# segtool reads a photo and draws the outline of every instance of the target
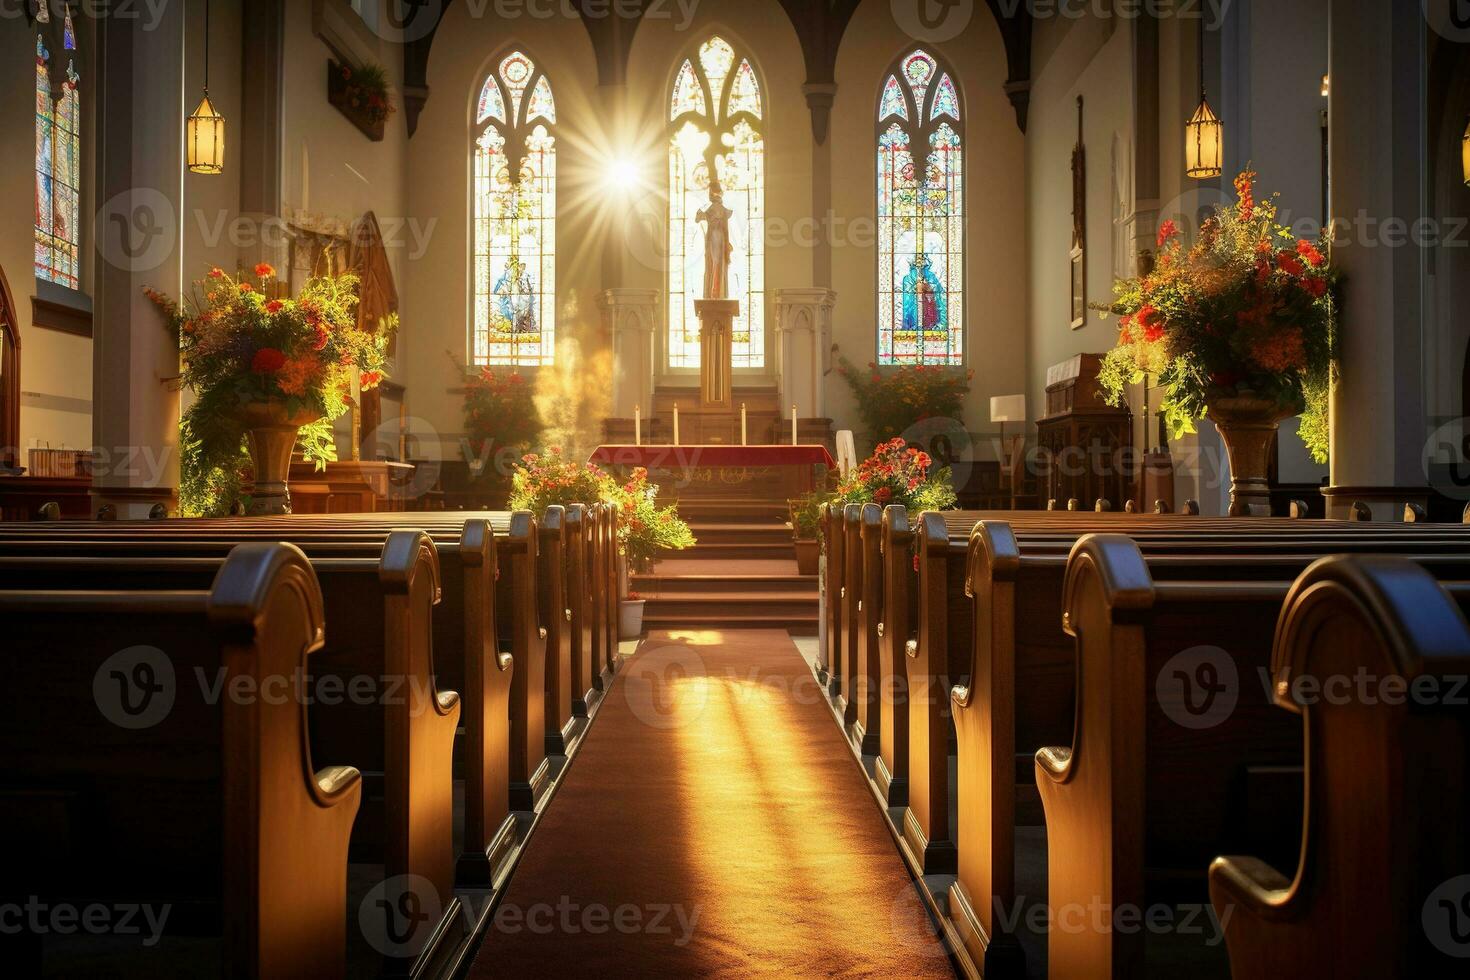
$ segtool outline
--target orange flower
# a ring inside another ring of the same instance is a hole
[[[270,314],[275,314],[284,309],[284,303],[279,300],[272,300],[264,306],[266,312]]]
[[[255,266],[254,271],[257,277],[264,279],[274,277],[276,273],[272,265],[262,262]]]
[[[323,365],[319,359],[307,355],[288,359],[277,374],[277,384],[283,393],[290,395],[304,395],[309,385],[319,378],[323,370]]]
[[[1303,367],[1306,362],[1305,347],[1301,331],[1296,328],[1288,328],[1269,335],[1262,339],[1251,352],[1255,361],[1268,371],[1280,373]]]

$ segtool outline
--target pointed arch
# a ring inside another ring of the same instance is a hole
[[[471,257],[473,292],[469,361],[477,365],[539,366],[554,363],[556,334],[556,104],[552,82],[525,51],[514,47],[493,61],[476,100],[472,185],[474,228]]]
[[[45,17],[38,17],[36,40],[35,111],[35,182],[34,260],[36,277],[75,290],[81,286],[81,223],[80,210],[82,190],[81,100],[77,37],[69,4],[62,6],[63,23],[54,25],[48,7]]]
[[[696,216],[710,204],[710,188],[717,180],[724,193],[724,204],[734,212],[730,225],[732,252],[729,296],[740,301],[740,314],[733,325],[732,352],[734,369],[764,369],[766,361],[765,263],[765,87],[754,57],[728,35],[717,31],[678,58],[669,96],[668,328],[666,338],[666,358],[669,369],[696,369],[700,366],[699,325],[693,304],[703,293],[704,231]]]
[[[884,365],[914,364],[959,365],[964,362],[965,268],[964,179],[964,105],[956,74],[937,56],[924,48],[908,49],[883,76],[876,107],[878,255],[878,363]]]

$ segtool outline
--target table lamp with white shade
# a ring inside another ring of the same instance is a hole
[[[1011,471],[1016,450],[1006,441],[1005,426],[1006,422],[1018,422],[1022,424],[1022,434],[1020,439],[1024,441],[1024,426],[1027,421],[1026,408],[1026,396],[1022,394],[1005,396],[993,396],[990,401],[990,420],[1000,425],[1000,433],[1001,443],[1007,458],[1002,460],[1004,473],[1008,476],[1013,476]],[[1016,487],[1012,486],[1013,493]]]

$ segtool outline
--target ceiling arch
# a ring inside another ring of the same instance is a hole
[[[815,135],[823,142],[839,43],[861,0],[778,0],[797,33],[802,48]],[[603,85],[619,85],[624,81],[633,38],[642,17],[653,4],[669,0],[619,0],[618,9],[637,9],[637,18],[610,14],[608,0],[574,0],[595,52],[599,82]],[[403,52],[405,116],[410,137],[416,128],[418,116],[429,95],[427,81],[429,56],[440,21],[455,0],[408,0],[412,5],[405,19],[407,41]],[[1018,127],[1025,132],[1030,86],[1030,54],[1032,22],[1024,4],[1008,3],[1003,0],[985,0],[1002,33],[1008,63],[1006,91],[1016,111]],[[431,24],[420,23],[420,18],[433,19]]]

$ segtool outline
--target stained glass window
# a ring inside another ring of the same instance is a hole
[[[717,179],[723,191],[723,204],[734,213],[729,225],[732,250],[728,295],[740,301],[740,314],[733,324],[732,355],[734,368],[757,369],[765,367],[764,168],[763,102],[760,84],[752,62],[724,39],[714,35],[681,65],[675,79],[670,103],[669,200],[669,285],[668,364],[671,369],[700,367],[699,326],[694,303],[704,292],[705,226],[695,219],[710,204],[712,178]]]
[[[80,189],[81,181],[79,76],[75,64],[76,41],[69,8],[63,26],[62,51],[49,51],[44,34],[37,37],[35,106],[36,116],[36,183],[34,245],[35,276],[75,289],[80,287]],[[65,70],[59,92],[52,89],[53,58],[65,59]]]
[[[878,111],[877,146],[879,249],[878,288],[878,363],[885,364],[963,364],[964,282],[963,120],[959,93],[952,78],[931,54],[921,50],[906,55],[883,84]]]
[[[555,288],[556,151],[555,140],[556,107],[550,82],[524,53],[515,52],[504,58],[485,83],[478,101],[477,119],[481,129],[475,145],[473,187],[475,213],[473,269],[474,311],[471,352],[473,364],[531,366],[552,364],[555,352],[556,297]]]

